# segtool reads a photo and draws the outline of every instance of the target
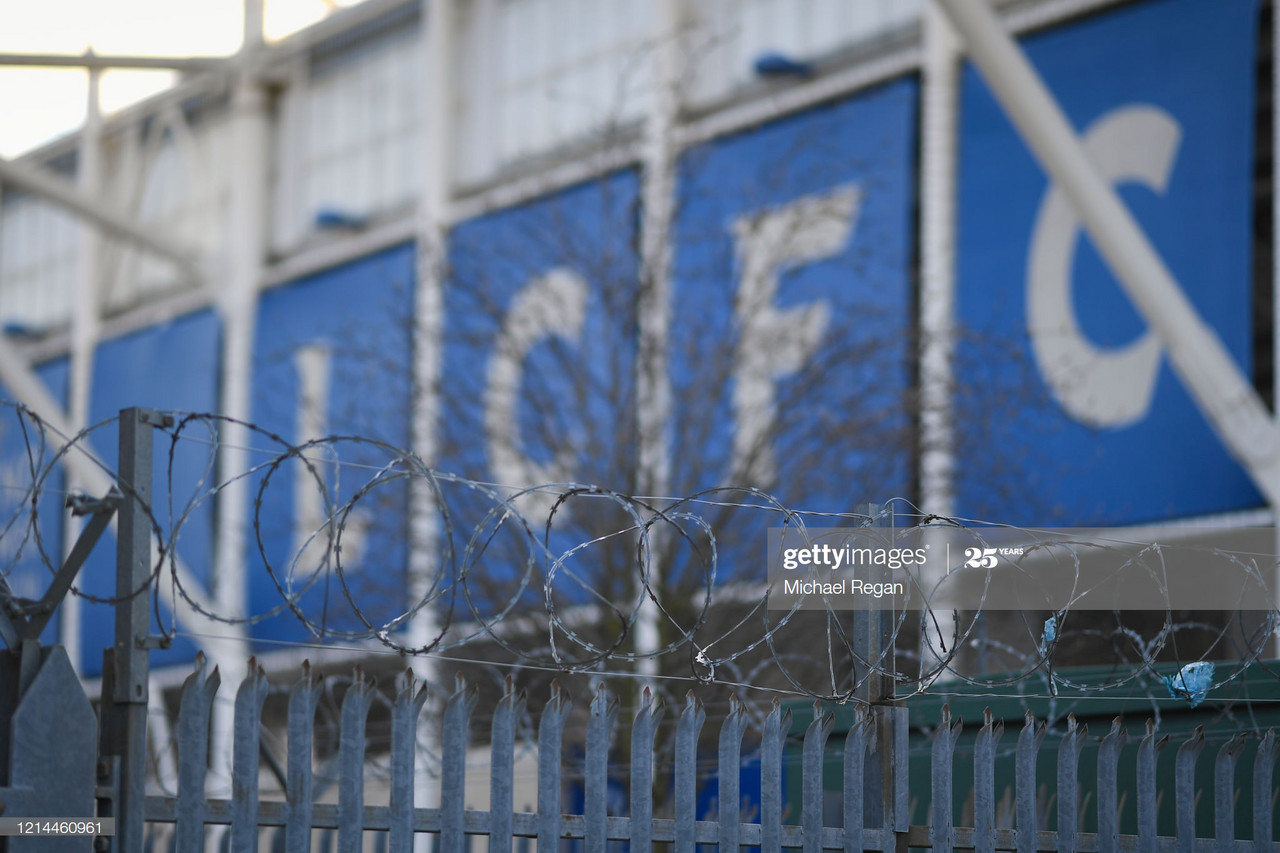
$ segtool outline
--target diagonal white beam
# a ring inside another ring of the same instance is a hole
[[[199,611],[218,612],[184,562],[174,553],[173,568],[174,575],[196,607],[179,598],[174,608],[174,615],[183,628],[196,636],[198,644],[216,661],[244,660],[249,654],[242,625],[219,622]],[[55,431],[69,438],[77,434],[61,408],[23,358],[7,340],[0,336],[0,381],[14,397],[33,411]],[[61,459],[76,481],[94,496],[104,496],[114,483],[87,441],[80,441],[76,451],[65,454]],[[159,542],[153,532],[152,541],[152,555],[158,554]],[[117,521],[113,518],[111,527],[114,533]],[[169,605],[162,597],[162,604]]]
[[[177,243],[158,234],[155,226],[148,226],[98,200],[81,193],[68,182],[43,171],[0,158],[0,184],[9,184],[45,199],[85,218],[109,232],[137,244],[173,262],[189,277],[196,280],[201,276],[195,260],[195,254]]]
[[[934,0],[949,17],[993,93],[1041,165],[1068,198],[1099,251],[1135,306],[1163,342],[1176,372],[1231,454],[1238,460],[1273,507],[1280,507],[1280,432],[1271,416],[1212,328],[1203,322],[1129,210],[1095,169],[1068,120],[1031,64],[984,0]]]

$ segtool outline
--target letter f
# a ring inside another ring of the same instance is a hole
[[[829,321],[829,306],[823,301],[780,311],[774,304],[781,272],[834,256],[844,248],[852,232],[861,194],[857,187],[849,184],[827,194],[806,196],[781,207],[737,218],[732,227],[741,278],[734,306],[739,329],[732,396],[736,425],[732,446],[731,472],[733,479],[766,488],[774,483],[776,464],[768,438],[776,416],[775,379],[799,371],[818,345]]]

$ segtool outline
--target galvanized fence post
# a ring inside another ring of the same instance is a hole
[[[664,712],[659,700],[647,685],[642,691],[640,707],[634,717],[632,725],[631,754],[630,802],[631,806],[630,833],[632,849],[643,851],[651,849],[653,830],[653,752],[657,726]]]
[[[983,718],[983,725],[978,734],[975,744],[974,775],[974,841],[976,853],[994,853],[995,751],[1003,733],[1003,722],[994,725],[990,708],[985,708]]]
[[[844,825],[843,841],[846,853],[860,853],[864,848],[864,791],[866,758],[874,749],[876,730],[872,716],[864,707],[858,707],[855,712],[855,719],[846,736],[843,761],[843,803]]]
[[[821,853],[823,829],[823,760],[827,740],[834,726],[834,716],[830,713],[823,715],[820,703],[815,703],[813,719],[804,736],[802,752],[802,812],[801,819],[804,832],[804,853]]]
[[[404,674],[402,683],[392,707],[391,738],[391,764],[390,823],[389,842],[392,850],[411,850],[414,838],[414,792],[417,720],[428,697],[428,689],[414,678],[413,672],[410,668]]]
[[[1215,834],[1218,853],[1230,853],[1234,845],[1234,775],[1237,760],[1245,745],[1245,734],[1242,731],[1221,747],[1215,760]]]
[[[1195,853],[1196,841],[1195,774],[1196,761],[1204,743],[1204,733],[1203,726],[1198,726],[1190,738],[1179,747],[1176,757],[1175,772],[1177,849],[1186,853]]]
[[[1169,736],[1156,737],[1154,720],[1148,719],[1146,724],[1147,732],[1140,744],[1138,753],[1137,782],[1138,853],[1155,853],[1158,849],[1157,799],[1156,773],[1158,752],[1169,742]]]
[[[872,706],[871,713],[876,732],[871,761],[864,764],[863,796],[864,800],[863,820],[867,826],[881,830],[881,848],[889,849],[894,834],[905,834],[908,828],[908,764],[897,759],[907,753],[907,719],[905,707],[896,701],[894,675],[896,668],[894,627],[895,615],[891,608],[855,611],[853,621],[853,649],[855,657],[864,661],[866,672],[855,686],[854,697]],[[895,537],[892,505],[863,504],[857,510],[868,517],[868,526],[885,529],[890,542]],[[886,567],[880,566],[882,574],[872,580],[885,581],[891,580]]]
[[[363,836],[365,732],[368,713],[372,699],[372,685],[364,676],[362,669],[356,666],[353,682],[344,696],[340,713],[340,780],[338,853],[358,853],[362,848]]]
[[[860,660],[865,668],[861,678],[856,681],[854,694],[856,698],[870,704],[892,701],[894,690],[892,674],[894,669],[893,616],[892,609],[858,609],[853,612],[853,630],[852,645],[855,658]],[[891,508],[875,504],[863,504],[858,507],[858,513],[868,516],[867,526],[886,529],[886,535],[891,539],[893,535],[893,518]],[[875,581],[885,581],[890,579],[888,575],[868,579]],[[874,569],[887,571],[882,565]]]
[[[729,713],[722,724],[718,746],[718,801],[719,833],[718,844],[720,850],[737,850],[740,831],[740,804],[739,800],[741,743],[746,724],[744,706],[737,698],[731,696]]]
[[[949,706],[944,704],[940,723],[935,733],[931,753],[931,774],[932,823],[930,843],[934,853],[946,853],[954,848],[953,811],[953,761],[955,744],[962,726],[962,720],[958,719],[952,724]]]
[[[256,660],[250,658],[247,676],[238,689],[235,701],[232,792],[232,822],[230,845],[232,850],[252,850],[256,844],[258,834],[259,802],[259,762],[262,708],[269,686],[262,668],[256,665]]]
[[[587,732],[585,770],[584,834],[587,853],[605,853],[607,842],[607,826],[608,760],[619,707],[618,701],[605,686],[601,685],[591,703]]]
[[[206,664],[203,654],[197,654],[197,670],[188,677],[182,690],[178,723],[180,749],[179,754],[179,782],[177,796],[176,850],[180,853],[198,853],[204,849],[206,799],[205,794],[210,714],[215,695],[220,685],[220,676],[217,667],[206,680],[204,673]]]
[[[514,745],[516,728],[525,708],[526,700],[525,694],[516,690],[514,681],[509,675],[504,682],[504,693],[496,709],[491,727],[490,810],[490,848],[496,850],[510,850],[513,835],[512,814],[514,807]]]
[[[543,710],[538,733],[538,807],[539,815],[537,837],[539,850],[557,850],[561,835],[561,786],[562,782],[561,773],[563,730],[571,709],[572,701],[556,680],[551,684],[551,698]]]
[[[780,702],[775,698],[772,708],[765,721],[761,745],[761,798],[760,813],[762,853],[770,853],[781,850],[782,805],[781,801],[782,775],[782,746],[791,722],[791,710],[782,711]]]
[[[1073,714],[1069,714],[1067,721],[1067,734],[1059,745],[1057,774],[1058,804],[1057,853],[1076,853],[1079,817],[1078,788],[1078,774],[1079,756],[1087,735],[1087,725],[1078,725]]]
[[[1265,853],[1271,849],[1273,829],[1272,820],[1272,783],[1274,767],[1278,750],[1277,738],[1273,729],[1268,729],[1257,749],[1253,771],[1253,830],[1254,846],[1257,853]]]
[[[1029,710],[1025,717],[1024,726],[1019,735],[1016,751],[1016,853],[1033,853],[1037,850],[1038,820],[1036,804],[1036,769],[1038,752],[1046,733],[1046,724],[1037,722]]]
[[[697,746],[699,734],[705,722],[706,715],[701,703],[690,690],[686,697],[685,707],[679,720],[676,737],[675,772],[675,853],[695,853],[697,764]]]
[[[1096,775],[1098,796],[1097,801],[1098,853],[1117,853],[1119,844],[1117,771],[1120,751],[1128,738],[1118,716],[1113,721],[1110,732],[1104,737],[1099,750]]]
[[[285,853],[305,853],[310,850],[313,806],[313,770],[312,766],[315,711],[321,687],[320,680],[313,677],[309,662],[304,661],[302,676],[292,689],[288,705],[287,809],[285,832]]]
[[[169,426],[173,419],[146,408],[128,408],[119,412],[118,477],[122,495],[118,517],[114,646],[104,654],[104,687],[110,684],[110,696],[104,695],[101,723],[100,754],[118,757],[115,800],[110,809],[116,819],[114,849],[123,851],[142,850],[144,841],[146,758],[146,727],[149,692],[149,655],[147,642],[150,622],[151,540],[153,426]]]
[[[466,750],[468,745],[470,718],[477,701],[478,694],[460,674],[456,678],[456,689],[446,702],[443,723],[440,815],[441,821],[440,849],[447,851],[464,850],[465,781]]]

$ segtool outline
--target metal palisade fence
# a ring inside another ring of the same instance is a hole
[[[337,757],[339,781],[337,803],[313,802],[313,747],[319,679],[307,665],[288,694],[286,789],[282,800],[261,799],[259,788],[262,707],[269,688],[262,670],[254,668],[236,692],[233,797],[207,800],[205,779],[210,709],[221,679],[200,660],[182,691],[177,727],[179,765],[177,796],[147,796],[146,817],[153,831],[162,823],[172,824],[175,850],[204,850],[207,824],[230,824],[230,850],[252,850],[264,831],[275,834],[272,849],[313,850],[313,829],[336,832],[336,850],[411,849],[415,833],[435,834],[439,851],[467,851],[474,837],[487,839],[489,850],[506,850],[536,838],[538,850],[557,850],[570,839],[576,850],[604,852],[612,841],[628,841],[632,850],[659,848],[689,853],[706,844],[721,850],[897,850],[909,847],[951,850],[1081,853],[1280,850],[1273,838],[1273,769],[1279,750],[1273,730],[1254,740],[1251,781],[1252,832],[1236,826],[1236,769],[1250,736],[1240,732],[1222,745],[1213,758],[1212,792],[1197,789],[1196,771],[1206,739],[1200,728],[1177,746],[1172,788],[1157,777],[1157,756],[1168,744],[1149,721],[1126,768],[1121,760],[1128,735],[1118,719],[1100,740],[1070,716],[1055,749],[1045,745],[1046,724],[1028,714],[1014,744],[1000,751],[1004,726],[987,713],[972,743],[972,777],[957,772],[962,727],[945,706],[930,742],[928,824],[908,822],[905,708],[859,705],[841,742],[831,741],[835,717],[816,706],[811,723],[791,736],[792,712],[775,701],[751,746],[761,764],[758,809],[744,817],[739,805],[756,793],[740,788],[748,708],[734,699],[719,728],[714,774],[699,771],[699,742],[707,714],[691,693],[665,733],[674,739],[671,765],[650,761],[666,708],[645,688],[630,722],[627,815],[609,797],[611,751],[620,705],[606,687],[599,688],[590,701],[582,757],[572,762],[582,784],[581,810],[567,811],[565,729],[573,700],[555,683],[536,721],[537,805],[535,812],[512,807],[517,733],[530,721],[524,695],[510,678],[491,711],[488,810],[465,807],[467,757],[478,692],[461,678],[440,705],[441,798],[439,808],[414,808],[415,725],[428,699],[427,690],[407,674],[391,704],[390,791],[386,806],[365,803],[366,725],[373,687],[359,671],[341,701]],[[1120,776],[1135,779],[1137,833],[1120,833]],[[1013,808],[997,808],[997,766],[1012,756],[1015,768]],[[833,755],[840,756],[839,819],[832,821],[823,777]],[[1213,804],[1213,837],[1196,838],[1196,801],[1209,795]],[[1055,792],[1048,802],[1037,786],[1037,765],[1056,761]],[[1172,836],[1157,833],[1157,812],[1171,791],[1176,830]],[[699,816],[699,788],[713,778],[718,788],[712,814]],[[968,791],[973,825],[955,824],[956,793]],[[1096,781],[1083,777],[1080,756],[1087,741],[1096,751]],[[798,752],[800,784],[783,784]],[[659,791],[669,816],[654,816]],[[1089,817],[1097,831],[1080,831]],[[798,804],[785,795],[799,787]]]
[[[581,626],[609,619],[569,598],[558,611],[550,574],[542,587],[547,647],[517,649],[499,625],[520,600],[491,611],[490,622],[425,646],[402,644],[373,622],[349,635],[307,617],[305,591],[292,595],[275,576],[288,612],[327,637],[374,639],[407,657],[429,653],[467,665],[503,658],[480,646],[465,658],[444,655],[483,633],[530,676],[554,669],[566,683],[597,685],[575,714],[569,691],[554,683],[528,704],[512,679],[487,698],[461,678],[450,691],[426,687],[407,673],[393,696],[380,692],[359,668],[341,690],[307,665],[283,703],[252,660],[246,676],[223,677],[200,656],[181,692],[175,724],[176,767],[159,755],[169,723],[163,695],[151,699],[150,656],[178,633],[152,634],[161,578],[186,598],[193,587],[176,556],[178,522],[165,529],[151,508],[164,503],[154,487],[155,429],[169,430],[171,465],[186,422],[152,410],[127,409],[119,417],[119,473],[84,477],[99,499],[73,498],[72,510],[92,517],[60,565],[37,546],[53,578],[40,601],[20,594],[0,577],[0,775],[0,829],[18,817],[98,817],[113,824],[99,839],[5,839],[3,849],[173,849],[288,850],[408,850],[428,834],[439,851],[554,849],[662,849],[861,850],[1158,851],[1274,851],[1276,738],[1267,728],[1280,717],[1262,704],[1247,704],[1251,734],[1223,695],[1227,737],[1184,726],[1176,751],[1155,730],[1116,723],[1099,739],[1072,717],[1027,718],[1015,742],[988,711],[980,728],[965,732],[947,707],[919,713],[941,694],[959,714],[973,697],[995,702],[989,685],[960,676],[958,636],[946,658],[926,664],[908,701],[894,692],[905,682],[894,658],[901,625],[887,610],[788,614],[750,630],[743,612],[767,612],[764,600],[713,599],[717,541],[707,536],[706,590],[690,627],[668,646],[620,649],[639,626],[618,609],[598,637]],[[39,641],[62,597],[79,593],[72,581],[115,517],[115,596],[86,596],[115,610],[113,642],[104,649],[94,748],[93,710],[65,649]],[[1166,611],[1154,640],[1123,624],[1117,626],[1138,657],[1094,686],[1067,681],[1051,670],[1065,614],[1029,622],[1037,647],[1014,680],[1022,686],[1041,673],[1055,702],[1059,684],[1083,691],[1096,711],[1108,688],[1137,684],[1175,644],[1179,626]],[[1275,625],[1270,613],[1247,624],[1243,670],[1214,683],[1207,659],[1183,666],[1180,685],[1165,677],[1169,694],[1195,708],[1211,690],[1248,681],[1246,668],[1273,688],[1241,696],[1275,703],[1275,673],[1258,658]],[[680,708],[635,680],[635,662],[657,655],[688,655],[690,674],[679,679],[728,699],[710,715],[692,692]],[[642,500],[575,485],[570,494],[623,510],[621,531],[649,531]],[[209,639],[263,617],[209,613],[192,601],[186,631]],[[798,523],[802,517],[757,491],[731,505]],[[43,472],[34,478],[22,501],[36,547]],[[711,526],[681,501],[658,517],[710,534]],[[746,687],[820,702],[812,706],[742,702]],[[395,463],[437,485],[445,480],[394,448]],[[486,551],[468,546],[455,574],[467,579]],[[504,495],[486,517],[514,518],[518,508]],[[241,656],[209,646],[226,672],[249,656]],[[584,545],[546,553],[556,571]],[[628,686],[627,718],[605,684]],[[1189,623],[1224,642],[1229,625]],[[536,543],[537,524],[521,518],[521,543]],[[870,507],[853,515],[865,527],[881,517]],[[483,524],[469,539],[489,543],[495,530]],[[641,593],[648,595],[649,566],[640,559]],[[290,447],[271,463],[284,464],[304,451]],[[627,535],[624,549],[650,555]],[[982,692],[961,699],[964,684]],[[1099,632],[1086,621],[1081,636]]]

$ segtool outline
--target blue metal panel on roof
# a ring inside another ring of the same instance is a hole
[[[958,498],[960,514],[1022,524],[1123,524],[1257,506],[1262,501],[1239,466],[1230,458],[1086,236],[1046,224],[1047,179],[972,67],[963,76],[959,187],[958,318],[963,327],[957,354],[960,438]],[[1255,52],[1259,4],[1164,0],[1138,4],[1025,39],[1028,55],[1148,235],[1200,316],[1218,334],[1243,371],[1251,371],[1251,221]],[[1051,323],[1034,314],[1035,298],[1044,306],[1059,302]],[[1055,260],[1053,238],[1073,240]],[[1032,249],[1037,226],[1045,228],[1039,253]]]
[[[577,481],[625,492],[634,489],[636,304],[638,275],[636,207],[638,188],[636,172],[624,171],[527,204],[462,223],[451,236],[451,273],[445,297],[444,393],[448,409],[441,423],[441,467],[487,483],[499,482],[498,494],[547,482]],[[471,587],[478,599],[498,607],[522,594],[510,581],[529,553],[528,539],[508,520],[499,536],[484,538],[496,522],[483,516],[501,502],[494,494],[449,487],[454,547],[472,570]],[[632,523],[613,503],[580,499],[557,508],[547,499],[532,498],[518,504],[539,540],[548,535],[552,553],[596,538],[604,528],[625,529]],[[591,548],[554,570],[538,559],[539,571],[558,571],[557,594],[579,603],[610,561]],[[525,593],[540,598],[543,586],[539,574]],[[480,534],[471,553],[462,555],[474,530]]]
[[[121,409],[134,406],[185,412],[212,412],[217,410],[221,324],[215,311],[205,310],[100,343],[95,354],[91,387],[90,421],[96,424],[116,417]],[[194,428],[183,432],[175,444],[164,431],[155,433],[153,494],[160,496],[151,510],[164,539],[177,541],[177,550],[196,582],[208,586],[212,564],[214,508],[204,493],[215,450],[207,432]],[[109,604],[96,603],[85,606],[82,672],[95,675],[101,673],[101,650],[112,645],[114,610]],[[99,597],[115,596],[115,535],[106,534],[82,570],[83,589]],[[89,441],[99,458],[115,462],[119,431],[113,421],[93,430]],[[154,666],[189,661],[197,649],[190,641],[180,640],[169,649],[151,653]],[[166,628],[172,627],[172,614],[161,608]],[[173,594],[173,589],[162,583],[160,595]]]
[[[250,481],[250,502],[260,502],[260,512],[247,542],[249,610],[255,614],[283,611],[253,628],[256,639],[299,640],[313,636],[290,612],[263,560],[319,632],[361,630],[360,617],[345,600],[342,585],[344,579],[366,618],[378,625],[404,610],[408,491],[403,479],[382,486],[381,467],[395,458],[391,449],[410,446],[412,316],[415,248],[407,243],[265,292],[261,299],[254,352],[252,422],[263,431],[253,434],[253,465],[264,465],[294,445],[325,436],[362,436],[362,441],[341,440],[309,449],[310,469],[293,458],[259,471]],[[343,552],[341,575],[327,548],[328,534],[321,530],[317,545],[305,546],[300,530],[317,531],[335,508],[344,506],[366,487],[370,487],[340,520]],[[307,414],[307,394],[315,395],[325,411]],[[322,517],[302,518],[311,511]],[[298,505],[310,501],[312,511]]]
[[[672,374],[676,403],[674,492],[681,495],[720,485],[754,486],[775,494],[787,507],[836,512],[854,510],[858,503],[911,494],[911,421],[907,401],[912,382],[912,230],[917,83],[903,78],[844,100],[701,146],[682,157],[676,232]],[[757,551],[766,516],[756,513],[739,545],[747,549],[737,562],[721,551],[722,572],[739,565],[763,572]]]

